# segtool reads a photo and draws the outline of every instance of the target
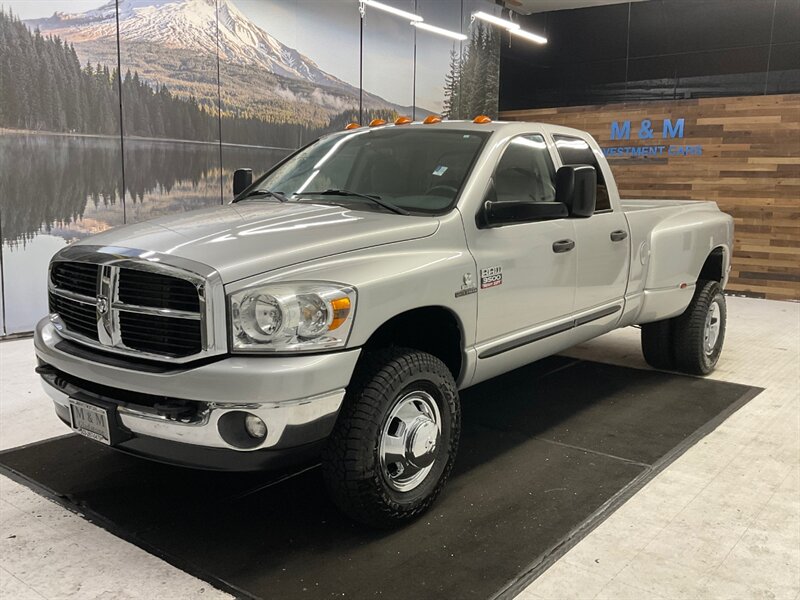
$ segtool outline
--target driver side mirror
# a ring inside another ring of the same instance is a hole
[[[595,210],[597,179],[595,168],[589,165],[577,165],[575,166],[564,166],[558,169],[556,176],[556,200],[567,205],[570,217],[585,218],[591,217]]]
[[[253,173],[252,169],[246,168],[236,169],[233,176],[233,193],[234,197],[238,196],[252,184],[253,180]]]
[[[506,225],[564,218],[569,216],[567,206],[561,202],[532,202],[528,199],[519,201],[513,200],[498,201],[494,181],[491,180],[483,206],[477,216],[477,223],[479,228],[491,228]]]

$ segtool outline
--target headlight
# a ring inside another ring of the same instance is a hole
[[[352,322],[356,298],[355,290],[343,285],[320,282],[304,282],[302,283],[270,284],[242,290],[229,295],[232,336],[233,351],[259,351],[270,352],[309,351],[342,347],[346,344]]]

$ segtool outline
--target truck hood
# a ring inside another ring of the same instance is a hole
[[[434,217],[408,216],[367,211],[358,211],[333,205],[297,203],[248,202],[189,212],[113,229],[87,239],[77,244],[123,247],[157,252],[193,260],[215,268],[226,283],[294,264],[369,247],[430,236],[438,229],[439,221]]]

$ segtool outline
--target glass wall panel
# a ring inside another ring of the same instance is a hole
[[[483,114],[496,118],[498,110],[500,45],[502,30],[497,26],[471,17],[473,13],[480,11],[508,18],[506,13],[501,14],[500,6],[485,0],[463,0],[462,32],[469,37],[462,44],[462,53],[459,71],[458,102],[453,104],[458,106],[458,118],[471,119],[478,115]]]
[[[6,333],[30,331],[37,320],[47,313],[46,273],[50,256],[66,244],[123,223],[124,207],[120,197],[122,188],[118,91],[116,77],[117,54],[115,12],[104,0],[75,3],[70,1],[43,3],[17,1],[3,2],[5,12],[0,12],[1,54],[11,67],[0,74],[0,208]],[[19,73],[31,73],[34,85],[19,85]]]
[[[298,51],[312,60],[321,73],[314,77],[316,84],[311,97],[314,107],[315,120],[314,127],[305,133],[304,143],[316,138],[323,133],[342,130],[348,123],[359,121],[359,98],[360,94],[359,69],[360,43],[360,18],[357,3],[350,0],[297,0],[297,23],[296,43]]]
[[[454,115],[457,111],[453,110],[453,103],[458,101],[455,89],[463,42],[439,34],[420,29],[416,33],[415,104],[415,118],[419,119],[431,113],[447,116]],[[457,33],[462,33],[462,0],[417,0],[417,13],[424,18],[426,23]]]
[[[411,115],[413,111],[414,65],[414,39],[415,29],[411,26],[408,18],[389,13],[367,6],[363,26],[363,52],[364,122],[368,123],[372,118],[379,117],[388,120],[400,115]],[[386,4],[409,13],[415,13],[415,0],[381,0]]]
[[[359,27],[358,4],[347,0],[238,0],[235,5],[220,5],[220,38],[228,41],[220,44],[222,114],[223,198],[231,198],[231,174],[236,167],[250,167],[257,176],[294,149],[331,130],[338,130],[358,118],[359,96]],[[247,44],[252,39],[255,49],[244,56],[233,49]]]
[[[122,0],[119,4],[119,15],[126,200],[126,223],[134,223],[166,214],[221,204],[217,58],[217,8],[215,2],[187,2],[147,3]]]

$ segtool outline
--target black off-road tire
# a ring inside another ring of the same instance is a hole
[[[348,388],[343,405],[322,457],[323,477],[330,496],[339,509],[354,520],[375,527],[386,528],[398,525],[418,517],[431,506],[444,486],[453,465],[460,435],[461,415],[457,387],[450,371],[441,360],[427,353],[411,349],[393,347],[378,351],[363,360]],[[432,468],[419,485],[410,491],[399,492],[388,484],[380,464],[379,447],[381,432],[393,408],[409,390],[424,389],[436,400],[442,421],[441,436]]]
[[[646,361],[651,367],[661,370],[675,370],[673,335],[673,319],[665,319],[665,320],[648,323],[641,326],[641,342],[642,352]]]
[[[693,375],[707,375],[713,371],[718,361],[724,343],[727,311],[725,298],[720,285],[717,281],[698,280],[693,297],[684,313],[673,319],[674,353],[676,370]],[[705,351],[705,337],[706,319],[715,302],[719,307],[719,331],[716,342],[710,352]]]

